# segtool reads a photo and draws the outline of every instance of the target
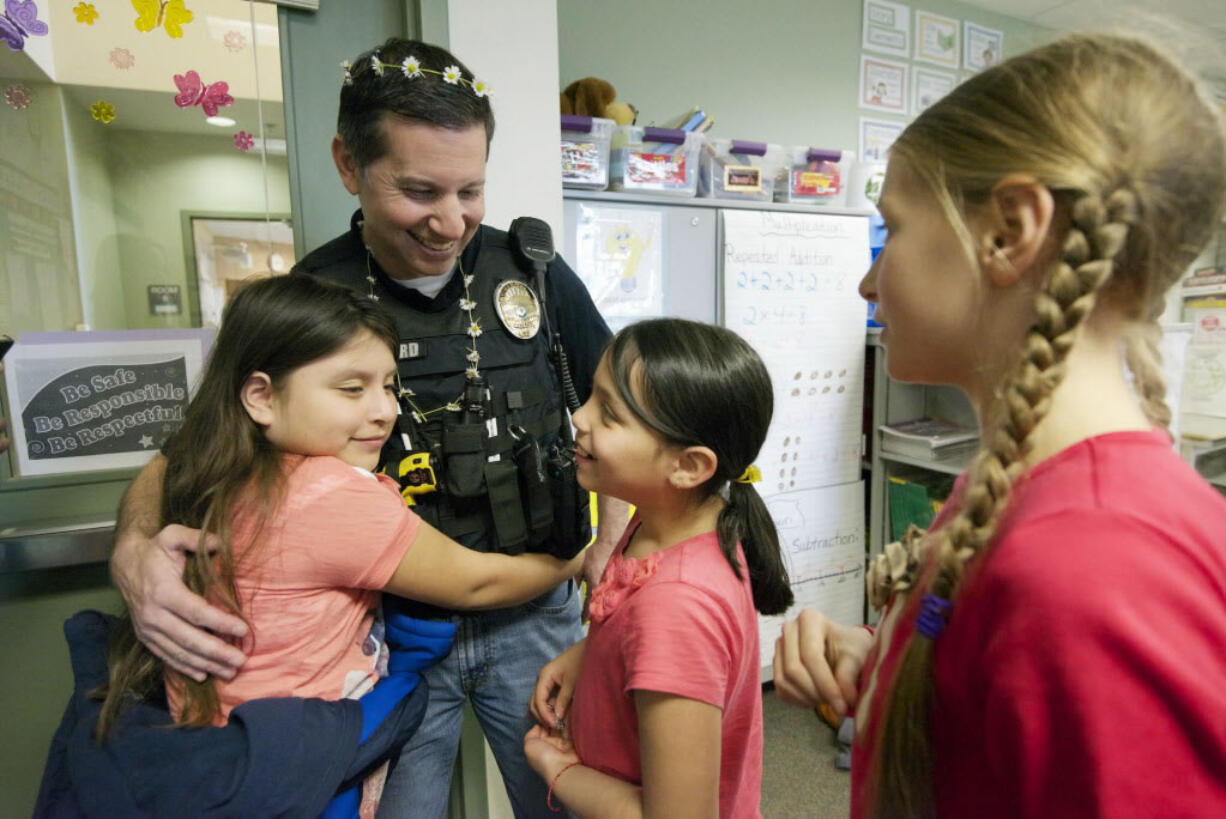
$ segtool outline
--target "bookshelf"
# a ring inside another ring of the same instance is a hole
[[[913,479],[918,473],[946,477],[964,472],[970,456],[939,459],[915,457],[882,451],[880,426],[922,416],[939,417],[972,427],[977,423],[969,401],[957,388],[907,384],[890,379],[885,368],[885,351],[879,341],[880,328],[869,328],[866,340],[866,384],[871,395],[871,404],[866,409],[866,428],[869,476],[869,500],[868,513],[869,529],[868,550],[870,558],[880,553],[890,536],[889,482],[891,478]]]

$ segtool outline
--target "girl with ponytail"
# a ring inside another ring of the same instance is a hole
[[[760,358],[746,342],[727,329],[676,319],[657,319],[630,325],[614,336],[599,365],[590,399],[574,416],[579,483],[586,489],[626,500],[638,509],[589,601],[590,634],[541,670],[530,707],[538,723],[524,740],[528,760],[550,785],[550,794],[580,816],[620,815],[757,817],[762,766],[762,720],[756,611],[781,614],[793,599],[774,524],[753,484],[759,477],[753,462],[766,437],[773,409],[771,380]]]
[[[967,394],[980,420],[981,450],[929,532],[890,545],[869,569],[869,598],[885,611],[876,634],[828,621],[810,610],[786,625],[775,651],[775,689],[785,701],[855,711],[852,810],[853,817],[1002,816],[1226,816],[1226,502],[1173,451],[1158,346],[1165,294],[1202,250],[1222,216],[1226,187],[1226,145],[1221,112],[1194,78],[1144,41],[1120,36],[1082,35],[1059,40],[976,75],[920,115],[893,145],[880,205],[889,239],[860,286],[865,298],[878,304],[889,373],[901,381],[953,385]]]

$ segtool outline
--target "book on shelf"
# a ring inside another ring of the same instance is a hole
[[[940,460],[964,456],[974,452],[978,446],[978,431],[943,419],[922,417],[880,426],[882,451],[915,458]]]

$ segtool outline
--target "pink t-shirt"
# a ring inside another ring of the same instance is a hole
[[[637,520],[629,526],[590,601],[591,622],[582,667],[570,712],[570,726],[577,753],[584,764],[636,785],[642,782],[637,714],[633,698],[635,689],[671,694],[715,705],[722,710],[720,793],[720,817],[758,817],[762,768],[762,716],[757,619],[742,550],[737,547],[743,577],[738,580],[720,549],[714,532],[703,534],[638,560],[622,555]]]
[[[232,681],[216,680],[224,721],[234,707],[255,698],[288,696],[336,699],[359,696],[378,680],[377,662],[381,640],[370,632],[382,588],[388,582],[418,530],[420,519],[405,506],[394,481],[384,476],[376,476],[331,457],[286,456],[285,499],[253,544],[249,525],[240,522],[234,535],[237,582],[243,613],[252,628],[241,646],[248,658]],[[173,714],[180,712],[174,686],[166,687]]]
[[[1115,433],[1087,439],[1037,465],[1015,492],[1012,509],[1001,521],[993,550],[969,569],[946,630],[935,643],[932,729],[937,813],[941,816],[1044,817],[1226,817],[1226,518],[1226,501],[1173,452],[1166,433]],[[852,817],[869,815],[871,744],[907,636],[914,630],[916,601],[909,599],[886,645],[871,652],[861,677],[861,691],[876,676],[874,697],[858,713],[853,768]]]

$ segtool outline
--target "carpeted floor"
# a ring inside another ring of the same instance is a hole
[[[783,704],[768,685],[763,692],[764,738],[764,763],[761,806],[762,816],[766,819],[840,819],[849,816],[850,773],[836,769],[834,763],[838,750],[834,731],[812,711]]]

